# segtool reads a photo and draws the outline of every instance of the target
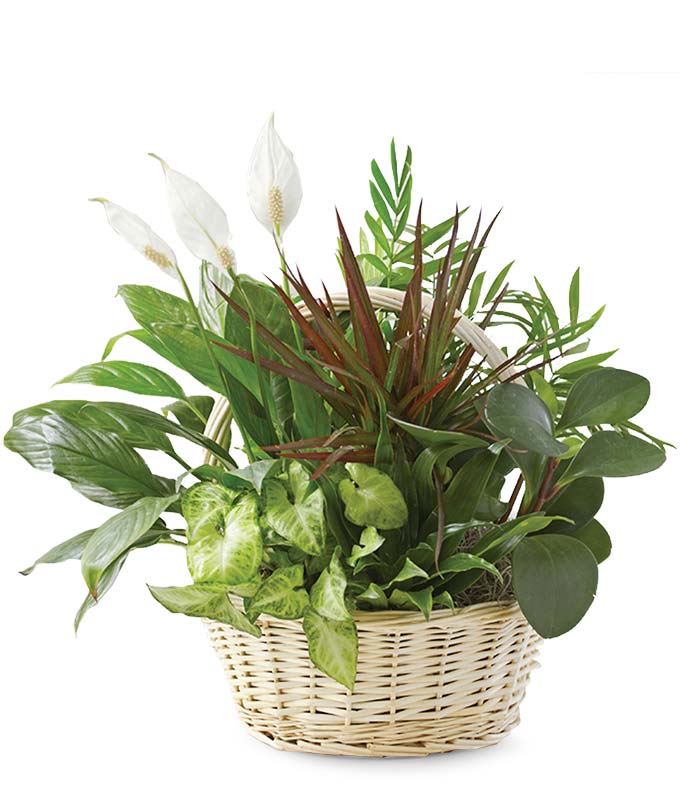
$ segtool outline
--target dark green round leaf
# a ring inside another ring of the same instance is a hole
[[[612,545],[611,540],[607,531],[596,519],[593,519],[586,524],[568,534],[584,543],[591,551],[599,564],[608,558],[611,552]]]
[[[514,591],[520,606],[528,621],[541,636],[548,638],[566,633],[580,621],[592,603],[597,587],[598,575],[597,562],[589,548],[577,539],[561,535],[548,534],[523,539],[513,553],[512,563]]]
[[[526,387],[513,383],[499,385],[492,389],[488,396],[485,408],[485,418],[488,425],[499,438],[510,438],[514,447],[552,457],[558,457],[568,451],[566,446],[554,438],[552,418],[549,408],[536,394]]]
[[[616,477],[633,476],[653,471],[665,462],[665,454],[662,449],[637,437],[629,435],[621,435],[614,431],[601,431],[593,434],[583,445],[567,469],[561,480],[562,485],[582,477],[592,476],[599,477]]]
[[[554,522],[551,526],[551,532],[559,530],[573,530],[586,524],[596,515],[602,504],[604,496],[604,486],[602,478],[590,477],[584,477],[573,482],[564,488],[545,506],[546,515],[561,516],[569,518],[573,521],[573,525],[566,522]]]
[[[651,388],[647,379],[633,372],[607,367],[597,369],[581,376],[574,384],[569,392],[559,424],[560,427],[590,426],[601,424],[615,424],[626,421],[638,413],[646,405]]]

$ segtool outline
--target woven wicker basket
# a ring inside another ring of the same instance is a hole
[[[356,684],[351,693],[311,665],[301,621],[285,621],[263,615],[258,621],[263,637],[256,638],[214,621],[205,621],[213,645],[229,679],[241,719],[256,737],[278,749],[351,756],[414,756],[494,745],[519,723],[519,704],[523,699],[531,670],[535,667],[540,639],[528,624],[515,602],[495,602],[470,606],[456,611],[436,610],[427,622],[420,613],[396,611],[354,613],[360,642]],[[481,330],[462,315],[455,329],[458,336],[472,345],[494,368],[505,364],[505,356]],[[404,293],[391,289],[369,288],[374,308],[399,312]],[[227,406],[223,400],[217,400],[205,432],[217,441],[226,432]],[[349,308],[346,293],[331,295],[338,310]],[[510,366],[499,377],[509,380],[515,373]],[[424,313],[428,315],[430,304],[424,299]]]

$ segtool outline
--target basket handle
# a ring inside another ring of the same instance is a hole
[[[508,359],[483,330],[462,313],[456,311],[457,322],[454,329],[455,335],[472,346],[476,352],[486,360],[492,368],[500,370],[497,377],[501,381],[509,381],[517,376],[516,370],[510,365],[504,367]],[[406,292],[397,289],[371,286],[367,288],[371,303],[375,309],[399,312],[402,308]],[[204,432],[210,438],[217,440],[224,434],[228,403],[224,397],[217,397]],[[341,311],[350,310],[350,300],[347,291],[337,291],[329,295],[336,309]],[[432,309],[433,299],[424,295],[422,299],[423,315],[429,320]],[[300,306],[300,312],[307,320],[311,316],[306,306]],[[205,459],[207,463],[215,462],[208,452]]]

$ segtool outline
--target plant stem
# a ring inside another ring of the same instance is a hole
[[[553,475],[557,467],[559,462],[557,458],[549,458],[547,463],[546,472],[542,482],[535,502],[530,512],[539,512],[551,494],[551,483]]]

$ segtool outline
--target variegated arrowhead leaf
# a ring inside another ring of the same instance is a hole
[[[293,566],[274,570],[271,575],[262,582],[252,597],[243,602],[250,617],[263,613],[282,619],[297,619],[303,616],[305,610],[309,604],[309,597],[304,587],[304,569],[302,565]]]
[[[181,587],[149,587],[152,596],[169,611],[175,613],[180,613],[193,617],[203,617],[231,625],[238,630],[244,631],[257,637],[261,635],[260,629],[248,620],[246,616],[234,607],[225,588],[218,585],[197,584]]]
[[[322,492],[312,483],[301,465],[296,461],[289,466],[288,481],[288,490],[282,480],[265,480],[263,490],[265,501],[265,519],[270,528],[290,542],[310,555],[317,555],[322,552],[325,539],[324,512],[324,502]]]
[[[377,531],[375,527],[369,526],[364,529],[361,534],[359,545],[353,545],[351,553],[347,560],[348,564],[353,567],[360,558],[367,556],[375,552],[383,544],[385,539]]]
[[[329,620],[311,609],[306,612],[303,623],[303,627],[307,637],[310,659],[317,668],[351,691],[355,684],[358,652],[358,637],[356,625],[353,620],[339,621]]]
[[[216,483],[199,483],[187,491],[182,502],[183,512],[188,525],[187,538],[187,561],[189,569],[196,583],[212,582],[235,586],[249,582],[257,575],[262,558],[263,548],[262,536],[258,518],[258,505],[256,497],[251,493],[243,493],[236,499],[236,493]]]
[[[328,567],[323,571],[311,589],[310,598],[313,609],[322,616],[332,620],[341,621],[350,619],[350,615],[346,607],[344,598],[347,582],[345,574],[340,561],[340,548],[336,547]]]
[[[357,525],[366,527],[371,526],[382,530],[397,529],[404,525],[408,518],[408,509],[402,494],[389,476],[380,470],[362,463],[347,463],[346,468],[351,479],[343,479],[337,488],[345,507],[345,514],[348,520]]]

